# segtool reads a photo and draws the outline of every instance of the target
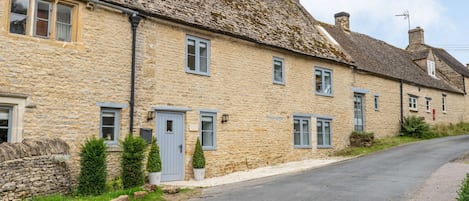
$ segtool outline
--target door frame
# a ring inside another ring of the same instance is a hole
[[[158,133],[158,121],[159,115],[163,114],[180,115],[181,115],[181,125],[182,131],[181,129],[182,141],[182,154],[181,163],[182,165],[180,170],[181,172],[181,178],[178,180],[171,180],[174,181],[181,181],[185,179],[185,170],[186,166],[185,161],[185,114],[186,116],[185,112],[179,111],[172,111],[160,110],[156,110],[155,127],[155,135],[157,138],[161,138],[160,137]],[[160,152],[164,150],[160,149]]]
[[[361,123],[362,129],[361,131],[365,131],[365,103],[364,105],[365,99],[365,94],[361,93],[359,93],[355,92],[354,95],[353,101],[354,101],[354,118],[354,126],[353,130],[356,131],[356,123],[355,118],[356,120],[355,105],[355,96],[359,96],[361,99],[361,119],[362,125]]]

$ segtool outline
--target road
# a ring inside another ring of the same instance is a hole
[[[443,138],[424,141],[394,148],[389,150],[320,168],[297,173],[278,176],[205,189],[200,197],[192,200],[255,201],[260,200],[271,201],[280,200],[285,201],[289,200],[294,201],[306,200],[319,201],[333,201],[337,200],[350,201],[392,201],[407,200],[424,182],[429,176],[441,166],[469,151],[469,135]]]

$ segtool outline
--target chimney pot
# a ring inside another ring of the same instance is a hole
[[[338,26],[344,30],[350,31],[350,24],[349,17],[350,19],[350,14],[346,12],[341,12],[334,15],[335,19],[335,25]]]
[[[414,29],[409,30],[409,45],[419,45],[424,44],[424,30],[420,27],[419,26]]]

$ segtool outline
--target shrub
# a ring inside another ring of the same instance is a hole
[[[81,195],[99,195],[105,192],[107,172],[106,167],[106,146],[103,139],[92,138],[87,140],[81,148],[80,155],[80,169],[79,182],[77,190],[77,193]]]
[[[469,201],[469,172],[466,176],[465,180],[462,182],[460,190],[456,193],[458,193],[457,201]]]
[[[192,161],[193,168],[199,169],[200,168],[204,168],[205,166],[205,159],[201,144],[199,138],[197,138],[196,145],[193,156]]]
[[[405,117],[401,128],[401,134],[407,136],[421,138],[430,138],[435,137],[435,135],[431,130],[429,124],[426,123],[422,117],[412,116],[408,116],[410,117]]]
[[[115,177],[113,180],[109,181],[106,185],[106,190],[109,192],[121,190],[123,190],[123,183],[121,177]]]
[[[153,137],[152,140],[151,148],[148,155],[147,164],[147,171],[150,172],[161,172],[161,161],[159,147],[157,143],[156,137]]]
[[[370,132],[357,131],[353,131],[349,138],[350,140],[350,145],[356,147],[369,147],[373,145],[374,141],[374,133]]]
[[[143,160],[145,156],[145,152],[146,144],[145,140],[140,137],[139,136],[135,137],[131,134],[129,134],[122,143],[123,151],[121,158],[121,171],[124,190],[129,188],[138,186],[144,184]]]

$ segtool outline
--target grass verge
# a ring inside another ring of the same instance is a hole
[[[120,196],[121,195],[128,195],[130,201],[136,200],[136,199],[133,198],[133,193],[138,191],[142,191],[144,190],[140,187],[135,187],[137,188],[131,188],[129,189],[116,191],[108,192],[98,196],[76,196],[66,195],[68,196],[62,195],[56,195],[48,196],[35,197],[31,200],[33,201],[102,201],[108,201],[116,198]],[[139,201],[160,201],[164,200],[162,197],[163,194],[161,190],[158,189],[157,191],[153,192],[149,192],[148,195],[143,198],[139,199],[138,200]]]
[[[397,136],[393,137],[388,137],[380,139],[375,140],[373,145],[370,147],[348,147],[344,149],[338,151],[333,154],[336,156],[353,156],[364,155],[393,147],[404,144],[408,143],[422,140],[422,139],[410,137],[402,136]]]

